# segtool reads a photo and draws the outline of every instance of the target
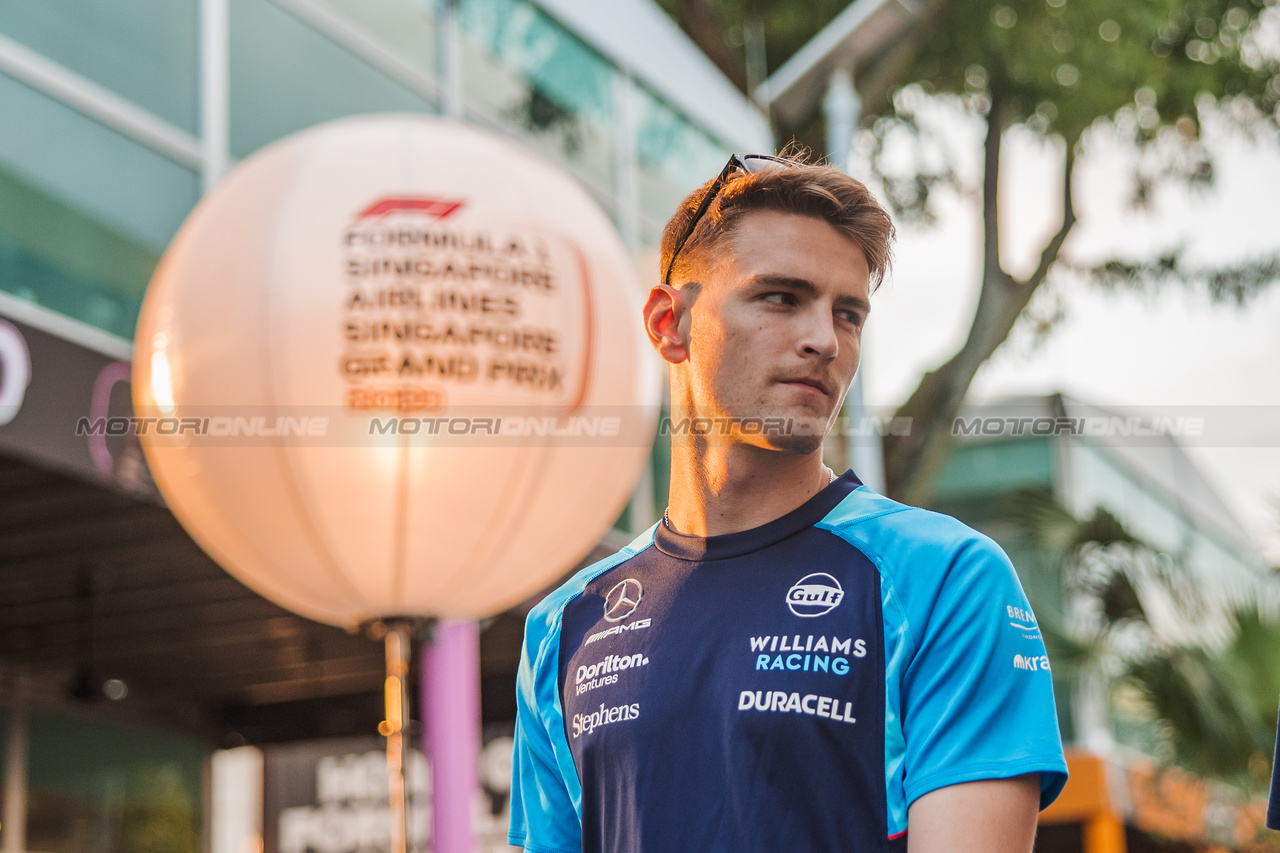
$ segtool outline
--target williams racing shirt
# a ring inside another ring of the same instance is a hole
[[[949,517],[898,504],[867,489],[849,471],[797,510],[759,528],[705,539],[678,534],[659,523],[617,554],[582,571],[535,607],[528,617],[520,673],[509,843],[535,853],[691,851],[905,851],[910,803],[934,789],[969,781],[1039,772],[1042,808],[1056,798],[1066,779],[1047,656],[1034,616],[1009,560],[994,542]]]

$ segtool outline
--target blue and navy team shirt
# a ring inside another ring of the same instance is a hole
[[[510,842],[534,853],[653,851],[904,851],[910,803],[932,790],[962,782],[1039,772],[1042,808],[1056,798],[1066,779],[1047,656],[1035,619],[1009,560],[992,541],[948,517],[898,504],[865,488],[850,471],[795,511],[753,530],[707,538],[679,535],[660,523],[613,556],[582,571],[530,612],[520,670]]]

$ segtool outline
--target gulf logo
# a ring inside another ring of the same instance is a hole
[[[817,617],[826,614],[836,607],[843,598],[844,592],[838,581],[832,576],[826,573],[812,573],[802,578],[787,591],[786,598],[787,606],[794,615],[807,618]]]

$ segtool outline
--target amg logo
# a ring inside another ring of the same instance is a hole
[[[643,629],[650,627],[651,619],[638,620],[630,624],[620,624],[604,630],[595,633],[587,637],[583,645],[590,644],[598,640],[627,631],[631,631]]]

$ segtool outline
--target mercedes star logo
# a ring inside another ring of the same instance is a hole
[[[618,622],[625,619],[634,613],[643,597],[643,590],[639,581],[629,578],[616,584],[606,595],[604,609],[605,613],[604,617],[607,622]]]

